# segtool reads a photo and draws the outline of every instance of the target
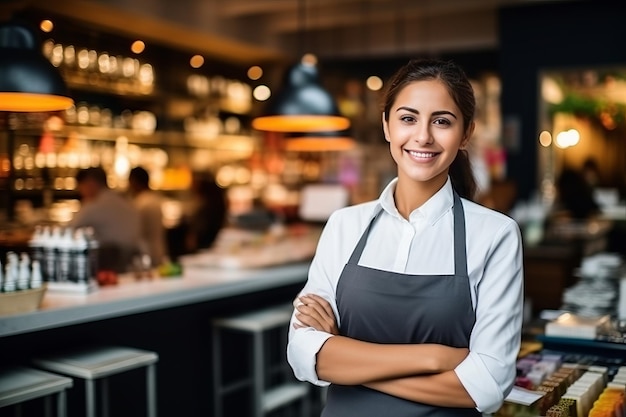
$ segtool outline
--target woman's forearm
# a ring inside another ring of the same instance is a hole
[[[473,408],[476,406],[474,402],[460,382],[454,371],[447,371],[437,374],[425,375],[392,379],[367,383],[364,385],[375,390],[408,400],[419,402],[435,406],[448,407]]]
[[[320,379],[341,385],[358,385],[374,381],[418,375],[436,373],[453,369],[467,356],[468,350],[463,348],[453,348],[441,345],[431,344],[380,344],[365,342],[341,336],[335,336],[328,339],[317,354],[316,371]]]

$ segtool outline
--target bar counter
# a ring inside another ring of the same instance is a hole
[[[116,317],[232,297],[294,284],[303,284],[306,279],[309,264],[305,262],[259,269],[234,270],[194,268],[186,271],[184,277],[157,278],[136,280],[132,277],[121,277],[118,285],[104,286],[88,294],[78,294],[49,291],[44,296],[41,307],[38,311],[8,316],[0,316],[0,337],[48,329]]]
[[[34,357],[79,346],[94,344],[119,344],[154,351],[160,355],[157,365],[157,392],[159,415],[211,415],[212,396],[211,341],[211,320],[217,317],[240,313],[280,303],[291,302],[306,280],[310,261],[300,261],[262,268],[242,268],[238,269],[198,267],[186,268],[182,277],[160,278],[138,280],[124,276],[116,286],[103,286],[90,294],[65,294],[48,290],[38,311],[0,317],[0,366],[20,364],[31,365]],[[130,371],[129,375],[117,378],[111,385],[111,414],[120,417],[141,415],[145,414],[143,373]],[[68,397],[69,415],[82,415],[84,408],[81,383],[76,382]],[[247,343],[235,341],[228,349],[226,360],[240,362],[242,373],[247,363]],[[41,410],[33,405],[32,415],[27,406],[23,411],[23,417],[37,414]],[[247,402],[236,396],[232,399],[245,407]]]

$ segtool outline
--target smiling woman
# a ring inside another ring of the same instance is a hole
[[[475,102],[472,88],[462,69],[453,63],[435,60],[415,60],[402,67],[389,82],[382,118],[384,132],[397,168],[397,177],[388,184],[378,200],[341,209],[331,215],[320,238],[306,284],[296,301],[290,329],[287,357],[297,378],[322,386],[330,385],[323,417],[426,416],[476,416],[497,411],[514,383],[516,358],[519,351],[522,319],[522,245],[519,229],[511,218],[471,202],[475,185],[464,149],[473,131]]]
[[[401,144],[402,153],[412,150],[434,152],[433,158],[426,159],[422,162],[435,162],[435,154],[440,169],[438,179],[430,183],[437,189],[441,187],[447,178],[448,170],[452,172],[452,181],[461,196],[469,199],[473,198],[476,188],[467,153],[464,148],[472,135],[474,128],[475,99],[471,84],[458,82],[454,85],[454,77],[458,67],[450,62],[437,66],[415,66],[415,61],[399,71],[391,84],[384,104],[383,123],[386,139],[390,144],[391,152],[397,164],[401,163],[396,156],[391,138],[396,138],[395,127],[398,126],[398,133],[409,135],[403,139],[409,142]],[[391,135],[390,129],[394,129],[394,136]]]

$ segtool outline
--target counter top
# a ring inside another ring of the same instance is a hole
[[[186,268],[183,277],[146,279],[138,281],[133,279],[122,279],[118,285],[103,287],[89,294],[68,294],[49,291],[45,294],[40,309],[34,312],[0,317],[0,337],[8,336],[110,318],[219,299],[299,283],[305,284],[310,262],[297,262],[273,267],[250,269]]]

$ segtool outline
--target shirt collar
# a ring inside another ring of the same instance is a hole
[[[419,217],[425,218],[429,224],[434,225],[445,213],[453,207],[453,190],[450,178],[448,177],[447,181],[441,189],[420,207],[414,210],[410,216],[410,221]],[[379,198],[379,203],[383,210],[395,217],[402,218],[396,207],[393,195],[399,178],[395,177],[384,189]]]

